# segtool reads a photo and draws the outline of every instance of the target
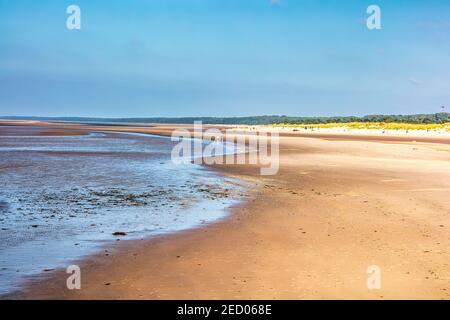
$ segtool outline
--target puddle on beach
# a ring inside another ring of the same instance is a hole
[[[88,135],[54,136],[44,135],[26,135],[18,129],[16,136],[10,132],[6,135],[0,135],[0,179],[2,186],[0,192],[0,295],[10,292],[19,286],[24,277],[50,269],[68,266],[69,262],[96,251],[104,241],[115,239],[113,232],[126,232],[127,236],[121,239],[133,239],[177,231],[193,227],[222,218],[226,214],[225,209],[237,202],[244,192],[244,184],[219,175],[194,164],[176,165],[171,162],[170,153],[174,144],[168,138],[145,135],[94,132]]]

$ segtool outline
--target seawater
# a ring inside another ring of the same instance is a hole
[[[23,135],[19,129],[17,134],[0,136],[0,295],[18,288],[26,277],[40,273],[44,270],[66,267],[73,261],[99,250],[104,242],[117,239],[112,233],[120,231],[128,234],[120,239],[133,239],[175,232],[218,220],[226,215],[225,209],[238,202],[245,189],[243,183],[222,176],[195,164],[174,165],[169,156],[175,143],[168,138],[140,134],[95,132],[79,136],[51,136]],[[225,152],[234,152],[233,146],[228,145]]]

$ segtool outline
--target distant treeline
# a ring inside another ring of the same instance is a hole
[[[317,117],[299,117],[271,115],[265,116],[233,117],[190,117],[170,118],[166,117],[146,118],[100,118],[78,117],[10,117],[12,116],[0,117],[0,119],[21,120],[34,120],[57,121],[80,122],[96,122],[135,123],[162,123],[181,124],[192,123],[195,121],[201,121],[206,124],[251,125],[280,124],[314,124],[337,123],[360,122],[408,123],[415,124],[440,124],[450,122],[450,113],[443,113],[427,114],[403,115],[369,115],[361,117],[351,116]]]

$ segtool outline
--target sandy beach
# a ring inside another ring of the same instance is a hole
[[[31,279],[25,289],[8,298],[81,299],[450,299],[450,139],[443,137],[406,135],[402,136],[291,132],[280,135],[280,170],[275,176],[261,176],[257,167],[250,165],[215,165],[209,168],[227,176],[254,183],[255,187],[250,193],[250,199],[234,207],[226,219],[204,227],[144,240],[116,241],[100,252],[81,261],[82,290],[66,289],[66,270],[59,270]],[[61,133],[80,134],[94,130],[135,132],[169,135],[175,127],[170,125],[142,126],[104,126],[36,123],[8,121],[9,125],[22,125],[49,135]],[[381,289],[371,290],[367,288],[367,268],[372,265],[380,266],[381,274]]]

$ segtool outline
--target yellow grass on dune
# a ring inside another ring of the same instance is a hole
[[[291,128],[324,128],[329,129],[336,128],[359,129],[367,129],[390,130],[430,130],[428,131],[439,130],[450,131],[450,123],[436,124],[422,124],[400,123],[371,122],[352,122],[348,123],[333,123],[311,124],[290,124],[284,123],[273,125],[269,125],[271,126]]]

